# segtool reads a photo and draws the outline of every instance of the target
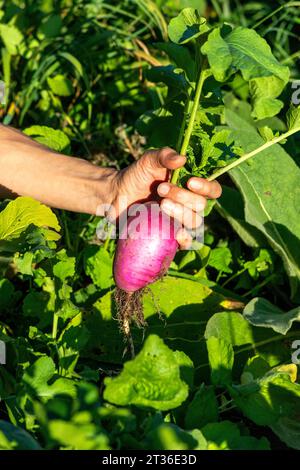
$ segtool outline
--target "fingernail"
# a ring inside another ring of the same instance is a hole
[[[157,190],[159,195],[164,196],[168,194],[170,189],[169,185],[164,183],[159,185]]]
[[[180,154],[174,153],[170,155],[169,154],[169,159],[174,160],[178,159],[179,155]]]
[[[189,182],[189,187],[192,189],[199,190],[203,188],[203,182],[200,180],[195,179],[191,179]]]

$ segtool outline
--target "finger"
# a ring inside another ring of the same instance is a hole
[[[193,211],[193,210],[171,200],[171,199],[166,198],[162,200],[161,205],[162,210],[168,215],[173,218],[180,222],[180,224],[189,229],[193,229],[199,227],[202,223],[202,218],[199,213]]]
[[[185,250],[189,249],[192,243],[192,237],[185,229],[181,228],[182,229],[179,229],[176,235],[176,239],[180,246],[180,249]]]
[[[193,177],[191,178],[190,178],[187,184],[188,188],[195,193],[212,199],[215,199],[220,197],[222,193],[222,189],[220,185],[217,181],[209,181],[203,178]]]
[[[175,202],[179,203],[197,212],[203,211],[207,203],[206,198],[188,190],[180,188],[177,186],[170,183],[164,182],[159,185],[157,189],[158,194],[163,197],[167,197]]]
[[[163,148],[158,150],[151,150],[146,152],[142,158],[141,161],[150,167],[155,170],[160,169],[168,169],[173,170],[184,166],[186,159],[185,157],[180,155],[174,150],[168,147]]]

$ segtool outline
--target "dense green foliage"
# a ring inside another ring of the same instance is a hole
[[[52,210],[26,197],[0,202],[0,340],[6,345],[7,363],[0,366],[0,449],[274,449],[286,446],[300,450],[300,389],[295,342],[300,340],[300,244],[299,141],[296,133],[222,176],[223,196],[207,210],[204,245],[198,250],[178,253],[166,277],[153,285],[143,300],[148,329],[132,331],[137,355],[131,360],[115,319],[113,268],[114,240],[104,245],[95,237],[98,218]],[[28,135],[59,152],[80,155],[97,164],[121,168],[138,158],[146,147],[168,145],[187,152],[188,164],[179,174],[179,184],[184,184],[188,174],[210,176],[214,171],[300,125],[299,109],[292,105],[293,82],[298,76],[297,62],[299,43],[295,34],[298,12],[297,2],[241,2],[193,0],[127,0],[108,2],[97,0],[17,0],[0,3],[1,72],[6,85],[6,104],[0,108],[2,122],[23,129]],[[185,138],[189,122],[193,122],[189,139]],[[200,105],[195,98],[200,91]]]

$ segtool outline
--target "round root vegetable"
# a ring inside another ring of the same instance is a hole
[[[121,328],[127,337],[130,337],[130,325],[133,319],[138,327],[145,327],[142,305],[142,295],[147,286],[163,276],[168,269],[176,253],[178,246],[176,235],[179,225],[171,218],[161,210],[158,203],[152,201],[134,207],[134,214],[128,218],[127,223],[121,231],[117,246],[114,262],[114,276],[117,287],[115,296],[118,310],[118,317]]]

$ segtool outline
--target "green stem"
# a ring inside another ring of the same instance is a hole
[[[223,413],[233,410],[231,409],[235,409],[237,406],[236,404],[232,404],[230,407],[226,408],[227,407],[223,408],[225,407],[221,408],[220,406],[219,410],[219,413]]]
[[[257,285],[253,288],[242,295],[242,297],[246,297],[250,295],[256,295],[260,289],[266,285],[274,279],[278,278],[276,273],[273,273],[265,279],[259,284]]]
[[[103,245],[103,247],[107,252],[108,250],[109,244],[111,239],[111,235],[113,230],[113,226],[111,225],[108,230],[107,239],[106,237],[105,241]]]
[[[58,322],[58,316],[55,312],[53,316],[52,331],[52,339],[54,339],[55,340],[57,336]]]
[[[190,94],[189,94],[186,101],[184,108],[184,111],[183,118],[179,134],[176,146],[176,151],[179,152],[181,148],[184,135],[184,133],[186,126],[187,117],[189,108],[190,100]]]
[[[214,180],[223,174],[234,168],[238,166],[242,163],[263,151],[287,138],[291,135],[295,133],[300,131],[300,127],[294,128],[267,142],[261,146],[254,150],[244,155],[233,162],[218,170],[208,177],[208,181],[212,181]]]
[[[281,61],[279,62],[282,64],[286,64],[300,57],[300,51],[297,51]],[[293,81],[294,81],[294,77],[293,79],[290,80]]]
[[[244,268],[240,270],[235,273],[226,280],[225,281],[222,285],[222,287],[224,287],[237,277],[239,276],[247,270],[247,268]]]
[[[193,131],[195,119],[199,104],[201,94],[204,82],[210,72],[208,68],[202,67],[197,84],[191,114],[189,121],[188,126],[186,130],[181,148],[179,153],[184,156],[185,156],[188,148],[191,136]],[[180,167],[179,169],[174,170],[171,179],[171,183],[175,184],[177,183],[180,171]]]

